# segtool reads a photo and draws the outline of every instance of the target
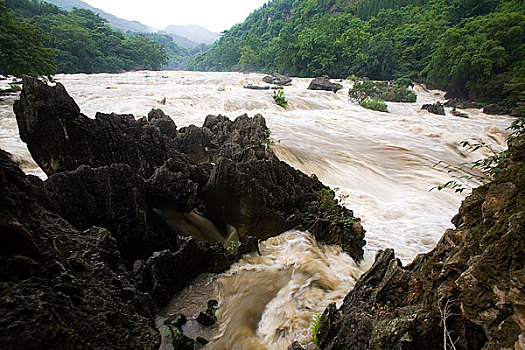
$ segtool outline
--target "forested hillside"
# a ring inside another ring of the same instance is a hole
[[[13,75],[30,74],[35,75],[61,73],[83,73],[116,72],[132,70],[158,70],[168,62],[168,54],[160,42],[167,39],[160,36],[150,39],[142,34],[127,35],[106,25],[106,20],[88,10],[82,9],[74,9],[68,13],[51,4],[32,0],[0,0],[0,14],[2,21],[0,32],[0,43],[2,48],[0,56],[0,74],[9,74]],[[177,48],[173,47],[169,49],[172,55],[185,55],[186,51],[176,52]]]
[[[326,74],[332,77],[343,78],[354,75],[384,80],[400,77],[425,78],[448,90],[449,96],[468,97],[484,101],[503,101],[510,106],[525,102],[525,3],[518,0],[273,0],[250,15],[245,22],[234,26],[208,51],[194,58],[189,68],[199,70],[222,71],[274,71],[295,76],[317,76]]]

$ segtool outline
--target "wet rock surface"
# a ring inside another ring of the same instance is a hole
[[[292,343],[287,349],[288,350],[304,350],[304,349],[299,342],[296,341]]]
[[[152,320],[156,312],[193,279],[203,272],[218,273],[224,271],[244,254],[257,251],[259,240],[299,227],[310,230],[319,240],[340,245],[357,260],[363,255],[364,231],[353,213],[331,200],[321,206],[322,192],[329,190],[314,177],[309,177],[278,160],[269,147],[268,131],[263,116],[241,116],[234,121],[222,116],[208,116],[202,127],[191,126],[179,129],[161,110],[152,110],[147,117],[136,120],[132,115],[98,114],[94,120],[84,116],[61,84],[50,87],[33,78],[24,77],[24,89],[14,107],[21,134],[35,160],[49,177],[44,181],[24,174],[4,152],[0,153],[0,250],[2,285],[0,305],[0,323],[5,331],[0,340],[1,349],[46,348],[154,349],[160,344],[160,337]],[[176,325],[167,325],[174,348],[194,348],[197,343],[183,334]],[[222,242],[233,242],[227,250]],[[344,219],[352,219],[353,225],[345,224]]]
[[[522,349],[525,335],[525,315],[523,311],[523,302],[525,295],[525,238],[525,138],[521,137],[511,145],[504,172],[498,174],[492,183],[475,189],[465,200],[454,220],[455,230],[447,230],[433,251],[417,257],[410,265],[403,267],[391,249],[378,253],[373,267],[362,276],[339,309],[333,305],[324,312],[318,337],[321,349],[443,349],[445,337],[450,336],[447,340],[447,349],[453,341],[456,349]]]
[[[443,103],[442,105],[439,101],[433,104],[427,104],[423,105],[421,109],[426,110],[430,113],[436,114],[439,115],[446,115],[444,107]]]
[[[486,105],[483,109],[483,113],[491,115],[502,115],[511,114],[511,109],[507,107],[496,104],[488,104],[490,105]]]
[[[464,118],[469,118],[469,115],[456,109],[454,106],[450,113],[454,116]]]
[[[292,81],[292,79],[286,76],[276,73],[272,73],[274,74],[266,76],[262,79],[265,83],[277,85],[282,86],[287,86],[291,85]]]
[[[174,295],[190,283],[194,278],[203,273],[219,273],[225,271],[245,253],[257,251],[257,240],[252,237],[246,237],[235,252],[228,251],[220,244],[211,244],[207,242],[198,242],[192,237],[179,236],[179,249],[174,252],[167,250],[155,253],[145,261],[136,261],[134,271],[139,277],[138,288],[152,296],[154,303],[160,308],[164,307]]]
[[[257,90],[271,90],[269,89],[275,90],[279,88],[276,86],[271,86],[265,85],[267,86],[262,86],[256,85],[249,84],[242,86],[246,89]]]
[[[264,239],[297,227],[308,229],[320,240],[341,245],[353,257],[358,259],[362,256],[363,230],[359,225],[344,231],[342,220],[354,217],[352,212],[337,205],[324,208],[314,205],[325,186],[316,179],[309,177],[278,160],[269,147],[268,129],[262,116],[249,117],[245,115],[232,121],[223,116],[208,116],[201,127],[191,126],[178,129],[173,121],[160,110],[152,110],[146,118],[136,120],[132,115],[97,114],[94,120],[81,114],[77,105],[60,84],[50,87],[36,79],[25,77],[21,97],[14,107],[21,134],[35,160],[49,176],[44,185],[41,198],[49,197],[48,207],[68,220],[80,230],[94,224],[103,225],[114,234],[122,254],[132,262],[136,259],[144,259],[154,251],[178,249],[176,236],[202,232],[195,214],[209,219],[216,232],[211,242],[223,240],[234,230],[239,238],[250,236]]]
[[[154,211],[148,200],[149,194],[155,191],[156,176],[149,184],[133,172],[127,164],[115,164],[96,168],[83,165],[72,171],[56,173],[43,182],[39,181],[34,181],[34,192],[40,203],[51,211],[59,215],[80,230],[86,230],[93,226],[99,226],[108,229],[116,240],[120,250],[126,259],[132,262],[138,259],[146,259],[155,251],[166,249],[178,249],[177,236],[164,221]],[[152,191],[147,191],[150,186]]]
[[[336,83],[332,83],[328,77],[318,77],[313,79],[310,83],[307,89],[312,90],[322,90],[331,91],[335,93],[343,87],[341,84]]]
[[[126,268],[115,241],[110,232],[103,228],[93,227],[80,232],[59,216],[49,211],[33,199],[33,184],[9,158],[7,153],[0,151],[0,272],[0,324],[2,331],[0,338],[0,349],[76,349],[81,348],[118,349],[122,348],[145,349],[155,349],[160,343],[160,338],[152,320],[156,308],[150,296],[136,288],[134,277]],[[32,177],[32,182],[41,181]]]

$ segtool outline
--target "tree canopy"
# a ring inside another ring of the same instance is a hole
[[[190,69],[220,71],[276,71],[280,73],[304,77],[326,75],[343,79],[350,75],[365,76],[372,79],[383,80],[405,77],[432,81],[457,96],[474,98],[483,101],[499,100],[517,101],[523,84],[525,13],[525,3],[517,0],[273,0],[248,16],[246,21],[231,28],[208,51],[193,58],[189,64]]]
[[[35,0],[1,0],[2,25],[0,38],[2,46],[0,57],[0,73],[18,75],[24,74],[35,75],[61,73],[84,73],[117,72],[133,70],[158,70],[168,63],[169,56],[162,43],[157,40],[152,40],[143,34],[128,35],[107,26],[106,20],[89,10],[76,8],[68,12],[48,3]]]
[[[21,76],[22,74],[39,75],[51,75],[56,71],[55,58],[53,50],[45,47],[44,44],[49,39],[38,26],[18,21],[13,13],[7,9],[3,0],[0,0],[0,32],[0,74],[7,75]]]

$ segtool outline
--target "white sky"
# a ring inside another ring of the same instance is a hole
[[[263,5],[269,0],[147,0],[82,0],[92,6],[101,9],[118,17],[130,20],[135,20],[150,26],[161,29],[171,24],[178,25],[182,25],[197,24],[216,33],[231,28],[234,24],[243,22],[249,14]]]

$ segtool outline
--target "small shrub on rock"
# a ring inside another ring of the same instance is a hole
[[[274,100],[276,104],[284,108],[286,108],[288,102],[285,97],[282,89],[278,89],[280,90],[275,91],[273,97]]]
[[[381,98],[386,101],[397,102],[402,102],[411,103],[416,102],[417,96],[415,93],[404,86],[394,84],[386,89],[381,95]]]
[[[360,102],[368,98],[373,97],[377,97],[379,92],[377,88],[376,83],[369,81],[365,81],[361,82],[356,82],[353,86],[349,91],[349,95],[350,99]]]
[[[407,78],[402,78],[397,80],[393,84],[389,85],[384,82],[373,82],[369,81],[357,82],[354,84],[353,88],[349,90],[349,98],[360,103],[365,100],[370,99],[377,99],[394,102],[416,102],[417,95],[406,87],[414,84]]]

